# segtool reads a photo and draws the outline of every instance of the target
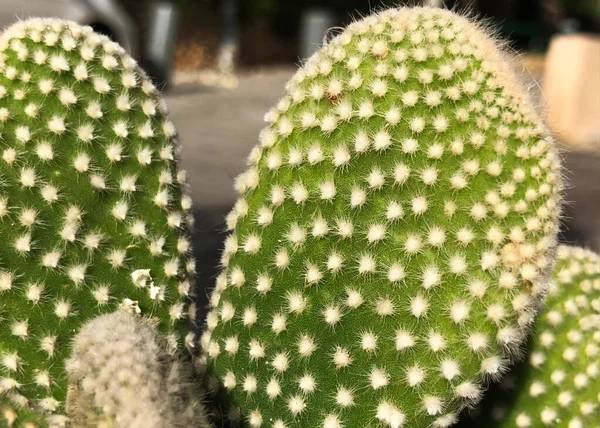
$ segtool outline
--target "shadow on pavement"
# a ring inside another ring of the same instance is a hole
[[[562,242],[572,245],[583,246],[595,251],[600,251],[600,152],[592,152],[564,151],[562,155],[564,168],[565,190],[564,194],[565,202],[563,209],[563,219],[559,238]]]

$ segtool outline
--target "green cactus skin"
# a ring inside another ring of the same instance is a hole
[[[102,315],[83,326],[74,341],[72,356],[66,363],[69,380],[69,389],[67,407],[71,425],[75,427],[126,428],[134,427],[155,428],[208,428],[207,416],[200,402],[200,394],[187,369],[152,323],[140,316],[126,311],[119,311]]]
[[[67,383],[64,361],[69,357],[72,338],[84,322],[122,306],[159,320],[161,329],[175,347],[194,340],[187,328],[195,308],[188,303],[195,262],[189,257],[190,243],[186,230],[191,221],[191,199],[182,192],[186,174],[176,168],[177,147],[174,127],[167,117],[165,104],[135,62],[121,47],[88,28],[64,21],[35,19],[21,22],[7,29],[0,39],[0,280],[0,421],[11,426],[63,426]]]
[[[494,386],[481,404],[474,411],[472,415],[465,417],[465,427],[474,425],[504,428],[515,427],[519,428],[544,426],[572,428],[600,428],[600,256],[588,250],[574,247],[560,246],[558,250],[558,261],[553,271],[551,287],[543,310],[539,316],[530,342],[528,358],[513,369],[499,384]]]
[[[223,385],[233,406],[225,412],[252,427],[443,427],[452,425],[460,408],[478,401],[486,381],[500,376],[519,350],[544,293],[555,250],[560,206],[560,162],[544,127],[507,64],[499,46],[482,28],[451,12],[426,8],[388,10],[354,23],[327,44],[292,78],[282,99],[265,117],[269,124],[260,134],[260,145],[249,154],[250,167],[235,183],[241,196],[227,220],[231,235],[227,238],[222,259],[225,268],[217,282],[201,343],[211,383]]]

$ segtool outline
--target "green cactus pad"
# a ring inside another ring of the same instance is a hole
[[[225,410],[231,419],[241,418],[250,427],[445,427],[454,423],[459,409],[480,399],[484,382],[501,374],[518,351],[544,292],[554,252],[560,204],[559,160],[541,121],[507,65],[500,47],[478,26],[451,12],[426,8],[388,10],[354,23],[315,54],[289,82],[286,94],[266,117],[269,124],[260,134],[260,145],[249,154],[250,168],[235,181],[241,196],[227,220],[232,233],[227,239],[222,259],[225,269],[218,280],[202,344],[212,379],[224,387],[233,406]]]
[[[185,176],[176,166],[177,150],[174,127],[167,117],[165,105],[145,75],[121,47],[86,27],[62,21],[33,19],[10,26],[0,40],[0,259],[0,425],[25,426],[26,422],[63,426],[66,422],[64,412],[67,384],[64,362],[69,356],[72,338],[84,322],[121,306],[159,320],[173,347],[183,346],[187,333],[187,324],[195,309],[188,304],[194,261],[187,257],[191,246],[185,229],[191,220],[189,197],[181,194]]]
[[[553,281],[543,310],[539,316],[529,348],[528,359],[517,366],[496,386],[490,390],[489,395],[473,413],[465,418],[465,427],[472,425],[503,428],[514,427],[520,428],[544,426],[572,428],[600,428],[600,256],[590,251],[579,248],[560,246],[558,252],[558,260],[553,272]]]

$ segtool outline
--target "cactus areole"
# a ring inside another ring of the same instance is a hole
[[[449,11],[426,8],[387,10],[352,24],[311,57],[289,82],[285,95],[266,116],[267,124],[249,158],[250,168],[235,181],[240,197],[226,221],[232,233],[227,239],[222,259],[224,270],[217,282],[202,342],[212,381],[227,393],[231,406],[224,408],[225,417],[242,420],[251,427],[287,428],[302,427],[445,427],[453,424],[460,409],[479,400],[485,382],[500,375],[518,352],[545,291],[555,247],[560,201],[559,160],[544,126],[507,63],[502,48],[483,28]]]
[[[174,127],[167,117],[164,102],[131,57],[107,38],[77,24],[56,20],[35,19],[14,24],[0,38],[0,426],[63,426],[68,419],[64,415],[67,384],[64,360],[69,357],[73,337],[84,322],[120,307],[160,320],[160,329],[168,335],[172,350],[183,345],[189,319],[188,293],[195,263],[187,258],[191,246],[185,230],[190,220],[190,199],[181,192],[186,177],[176,167],[177,150]]]

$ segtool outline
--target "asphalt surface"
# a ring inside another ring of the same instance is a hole
[[[263,119],[264,113],[274,105],[283,92],[285,83],[294,71],[291,67],[254,72],[240,76],[239,88],[233,89],[208,88],[197,84],[184,84],[173,87],[166,96],[171,115],[180,134],[183,151],[183,166],[187,171],[195,207],[196,227],[194,239],[196,255],[198,259],[200,305],[206,302],[207,288],[211,286],[218,271],[220,249],[225,236],[223,219],[235,201],[233,179],[246,168],[246,158],[251,149],[257,142],[258,133],[264,124]],[[600,251],[600,147],[596,153],[580,153],[562,147],[567,186],[566,193],[565,219],[561,239],[565,242],[582,245]]]

